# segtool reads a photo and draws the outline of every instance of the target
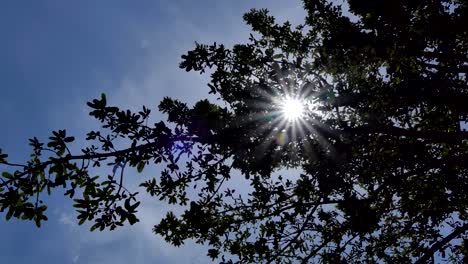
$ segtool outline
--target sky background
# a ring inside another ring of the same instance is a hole
[[[192,103],[208,96],[207,76],[186,72],[178,68],[181,55],[194,47],[195,41],[210,44],[215,41],[229,45],[246,42],[250,33],[241,16],[251,8],[268,8],[280,21],[289,20],[294,23],[301,22],[304,16],[300,1],[242,0],[233,1],[153,0],[124,1],[116,0],[18,0],[0,1],[0,148],[10,155],[9,161],[24,161],[30,154],[26,139],[36,136],[40,139],[46,140],[51,131],[64,128],[79,140],[84,138],[85,133],[97,127],[98,123],[89,117],[86,102],[97,97],[103,92],[107,94],[108,101],[123,108],[139,109],[143,104],[154,110],[163,97],[168,96]],[[0,263],[164,263],[207,263],[206,248],[190,243],[180,248],[173,248],[151,232],[152,227],[165,213],[167,206],[144,196],[142,205],[139,211],[140,223],[111,232],[89,232],[87,226],[77,226],[71,203],[63,197],[61,191],[56,191],[49,200],[48,221],[38,230],[32,222],[11,221],[6,222],[2,213],[0,223]]]

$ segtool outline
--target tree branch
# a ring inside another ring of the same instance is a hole
[[[148,150],[157,147],[162,147],[166,142],[163,143],[159,142],[152,142],[154,143],[145,144],[121,150],[111,152],[103,153],[99,153],[79,155],[68,155],[64,157],[57,158],[53,158],[47,161],[41,163],[36,166],[29,168],[26,166],[22,166],[26,169],[21,173],[15,175],[16,177],[3,182],[0,187],[4,187],[21,177],[28,174],[33,172],[42,170],[46,168],[54,163],[65,163],[74,160],[87,160],[105,158],[121,156],[137,151]],[[184,136],[180,136],[172,138],[168,137],[171,142],[182,141],[186,141],[196,139],[196,137]],[[2,163],[11,166],[18,166],[18,164]]]
[[[345,132],[350,132],[351,134],[372,133],[379,133],[392,136],[413,138],[427,140],[434,143],[456,143],[462,140],[468,139],[468,131],[455,131],[451,132],[437,131],[424,131],[410,130],[402,128],[391,126],[374,126],[366,125],[359,127],[353,128],[349,128],[345,129]]]
[[[454,239],[468,230],[468,224],[463,225],[463,226],[455,228],[453,232],[441,240],[435,243],[424,253],[422,257],[415,262],[415,264],[423,264],[427,263],[430,258],[445,245]]]

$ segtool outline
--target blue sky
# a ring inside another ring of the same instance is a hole
[[[35,136],[46,140],[51,130],[67,128],[68,132],[80,138],[98,124],[88,117],[85,103],[105,91],[110,102],[120,106],[136,109],[144,104],[154,110],[163,96],[171,96],[189,103],[208,96],[207,77],[179,70],[180,55],[193,47],[195,41],[207,43],[217,42],[229,45],[247,41],[249,30],[242,22],[242,14],[254,7],[267,7],[281,20],[301,21],[303,13],[299,0],[284,1],[250,0],[234,1],[152,0],[127,1],[113,0],[84,0],[80,1],[64,0],[22,0],[16,1],[1,1],[0,6],[0,124],[0,147],[10,155],[12,161],[21,161],[28,157],[27,138]],[[0,263],[131,263],[207,263],[205,248],[191,244],[174,249],[151,232],[152,225],[158,221],[168,207],[145,196],[140,213],[141,223],[113,232],[89,232],[86,226],[78,227],[69,201],[63,198],[59,191],[49,199],[49,221],[39,230],[33,223],[1,220]]]

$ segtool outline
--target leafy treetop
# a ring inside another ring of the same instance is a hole
[[[41,196],[55,188],[61,188],[74,200],[79,222],[94,221],[91,229],[113,229],[126,223],[137,223],[138,195],[122,185],[126,167],[134,167],[139,172],[152,163],[162,167],[161,175],[145,180],[141,185],[145,191],[161,200],[185,206],[185,212],[179,215],[170,212],[153,229],[173,245],[181,245],[187,238],[209,246],[208,255],[222,263],[426,263],[435,257],[456,261],[466,261],[468,256],[468,132],[462,130],[460,124],[467,121],[468,21],[468,5],[466,1],[408,0],[349,0],[342,4],[321,0],[308,0],[303,3],[307,14],[304,24],[294,27],[288,22],[280,24],[265,10],[252,10],[243,16],[253,31],[249,42],[228,48],[219,44],[206,45],[200,44],[183,56],[180,66],[186,71],[211,72],[210,91],[221,99],[216,104],[203,99],[193,106],[166,97],[160,104],[158,109],[167,115],[167,121],[148,125],[149,109],[133,112],[108,105],[105,95],[88,103],[90,114],[102,123],[102,130],[89,132],[86,139],[90,143],[78,154],[72,153],[67,146],[75,140],[63,130],[55,131],[46,144],[33,137],[31,159],[23,164],[12,163],[0,151],[0,163],[6,166],[0,180],[0,207],[8,220],[12,217],[35,221],[38,226],[47,218]],[[279,100],[288,96],[299,97],[307,107],[306,113],[296,122],[286,122],[279,109]],[[228,186],[233,177],[244,179],[247,194]],[[108,176],[92,176],[89,170],[102,165],[109,167]],[[286,167],[300,169],[298,175],[276,176],[275,172]],[[113,146],[116,138],[127,142],[129,146],[118,150]],[[189,188],[194,188],[199,195],[188,195]]]

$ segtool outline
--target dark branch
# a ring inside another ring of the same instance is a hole
[[[410,130],[402,128],[391,126],[368,126],[361,126],[363,127],[349,128],[344,131],[353,134],[378,133],[386,135],[419,139],[429,141],[435,143],[458,143],[463,140],[468,139],[468,131],[455,131],[451,132],[439,131],[424,131]]]
[[[157,148],[162,147],[168,142],[166,141],[162,142],[155,142],[141,145],[117,151],[110,152],[104,153],[97,153],[81,155],[68,155],[64,157],[57,158],[53,158],[47,161],[41,163],[34,167],[30,168],[26,166],[21,166],[26,169],[21,173],[15,175],[16,177],[3,182],[0,187],[4,187],[13,182],[19,178],[28,174],[43,170],[49,166],[55,163],[65,163],[74,160],[88,160],[105,158],[123,156],[133,152],[140,151],[146,151]],[[170,142],[184,141],[188,141],[196,139],[195,137],[185,136],[179,136],[170,138]],[[19,166],[18,164],[2,163],[11,166]]]
[[[463,226],[455,228],[455,230],[450,234],[441,240],[435,243],[426,251],[422,257],[415,262],[415,264],[423,264],[427,263],[430,258],[438,251],[442,249],[442,247],[454,239],[468,230],[468,224],[463,225]]]

